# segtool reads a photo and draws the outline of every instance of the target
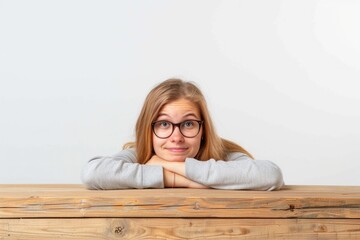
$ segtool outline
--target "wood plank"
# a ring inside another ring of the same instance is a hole
[[[360,218],[360,187],[355,186],[349,187],[324,186],[320,187],[302,186],[288,186],[282,190],[273,192],[255,191],[236,191],[205,189],[140,189],[102,191],[85,189],[82,185],[0,185],[0,218],[31,218],[54,217],[191,217],[250,218]]]
[[[76,240],[87,239],[147,239],[151,238],[168,239],[245,239],[249,240],[256,239],[341,239],[347,240],[356,239],[360,239],[360,219],[350,219],[346,220],[342,219],[331,220],[327,219],[198,219],[179,219],[157,218],[153,219],[135,218],[85,218],[73,219],[61,218],[59,219],[0,219],[0,239],[5,240],[18,239],[36,240],[49,239],[71,239]]]
[[[25,196],[31,193],[38,192],[36,193],[52,196],[60,195],[66,192],[70,194],[76,193],[79,194],[92,195],[92,192],[95,196],[98,191],[102,192],[106,195],[111,195],[113,190],[88,190],[81,184],[0,184],[0,193],[4,193],[10,196]],[[271,191],[270,193],[285,195],[290,194],[296,196],[304,194],[311,194],[318,193],[339,195],[348,193],[360,195],[360,186],[337,186],[315,185],[288,185],[277,191]],[[245,194],[248,192],[256,192],[260,196],[265,196],[270,192],[264,191],[247,191],[227,190],[205,189],[196,189],[180,188],[180,193],[186,195],[192,194],[194,192],[207,194],[202,190],[212,191],[213,194],[219,195],[225,191],[235,195],[240,194]],[[173,190],[171,189],[128,189],[124,190],[114,190],[116,191],[127,191],[134,192],[134,194],[142,195],[142,192],[149,190],[156,192],[162,192],[165,190]],[[192,192],[188,193],[190,189]]]

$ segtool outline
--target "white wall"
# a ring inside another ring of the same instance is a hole
[[[84,0],[32,1],[0,0],[0,151],[1,155],[0,183],[80,183],[80,170],[84,163],[93,156],[113,154],[126,142],[133,139],[134,124],[147,92],[157,83],[170,77],[178,77],[197,82],[205,94],[219,134],[241,144],[258,158],[272,160],[281,167],[287,184],[359,185],[360,153],[360,96],[359,92],[360,70],[360,2],[347,0],[247,1],[167,1],[132,1],[90,1]]]

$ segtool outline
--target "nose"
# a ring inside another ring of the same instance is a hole
[[[171,136],[170,137],[170,141],[173,142],[182,142],[184,141],[184,137],[180,131],[179,126],[175,126],[175,128]]]

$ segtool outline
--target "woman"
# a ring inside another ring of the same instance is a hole
[[[230,141],[220,138],[216,133],[210,117],[204,97],[199,89],[194,84],[177,79],[170,79],[161,83],[151,90],[146,99],[136,124],[136,142],[125,144],[123,150],[113,156],[97,157],[90,160],[85,166],[82,173],[82,180],[89,189],[155,188],[174,187],[232,189],[271,190],[279,189],[283,184],[281,170],[273,162],[261,160],[253,160],[251,155],[240,146]]]

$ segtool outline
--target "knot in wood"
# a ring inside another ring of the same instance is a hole
[[[292,213],[293,212],[295,208],[296,207],[292,204],[289,205],[289,209]]]
[[[323,232],[327,232],[327,228],[326,225],[321,224],[317,224],[316,226],[315,224],[314,231],[314,232],[318,232],[316,233]]]
[[[123,234],[124,232],[124,227],[122,226],[119,226],[115,227],[114,233],[117,234]]]
[[[199,210],[200,208],[200,204],[197,202],[195,202],[194,207],[195,210]]]

